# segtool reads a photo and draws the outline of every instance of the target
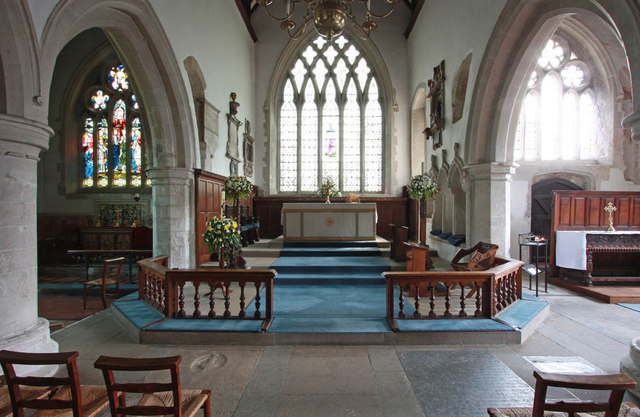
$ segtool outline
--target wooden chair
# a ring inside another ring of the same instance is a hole
[[[635,381],[625,374],[593,375],[571,375],[546,373],[534,371],[536,383],[533,408],[520,407],[499,409],[493,408],[486,409],[490,417],[538,417],[563,416],[567,413],[572,416],[576,413],[581,413],[580,416],[625,417],[631,417],[635,412],[631,405],[626,404],[621,409],[621,405],[625,390],[633,388],[637,385]],[[580,401],[546,401],[547,387],[558,387],[580,389],[610,391],[608,402]]]
[[[106,294],[106,290],[107,286],[116,284],[115,297],[119,298],[119,285],[122,266],[125,259],[123,256],[118,258],[105,260],[103,266],[103,273],[101,278],[100,278],[84,282],[83,297],[83,306],[86,310],[87,292],[88,287],[101,287],[102,300],[104,309],[107,307]]]
[[[102,370],[108,392],[111,415],[117,417],[128,415],[172,415],[180,417],[191,417],[200,409],[204,410],[205,417],[210,417],[210,404],[211,390],[181,390],[179,371],[180,356],[157,358],[128,358],[100,356],[95,363],[95,367]],[[163,371],[170,370],[171,381],[166,383],[156,383],[134,382],[119,383],[115,381],[114,371]],[[127,405],[126,392],[133,393],[139,393],[143,395],[136,405]]]
[[[461,271],[479,271],[488,269],[492,267],[494,263],[498,245],[484,242],[478,242],[476,245],[469,249],[460,249],[453,258],[450,264],[454,270]],[[467,255],[471,255],[467,263],[462,263],[459,261]]]
[[[93,417],[107,407],[109,403],[106,388],[102,386],[86,385],[80,385],[76,360],[79,352],[41,353],[30,353],[1,350],[0,355],[0,363],[7,380],[12,412],[14,417],[25,417],[25,408],[38,410],[31,416],[38,417],[62,416],[85,417]],[[66,370],[66,376],[43,377],[33,376],[17,376],[13,365],[62,365]],[[30,395],[35,390],[44,390],[36,395]],[[48,395],[55,391],[53,395]]]
[[[9,417],[13,416],[12,404],[9,390],[4,376],[0,376],[0,417]],[[20,386],[21,396],[30,400],[47,398],[56,391],[56,387],[40,387]]]

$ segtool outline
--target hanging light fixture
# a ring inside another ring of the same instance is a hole
[[[297,39],[304,34],[310,22],[312,22],[318,34],[330,40],[340,35],[343,31],[348,20],[352,21],[359,29],[360,35],[363,39],[368,39],[372,31],[376,29],[378,24],[374,19],[381,19],[390,15],[393,11],[394,7],[400,0],[377,0],[388,4],[387,9],[381,13],[372,12],[370,0],[282,0],[278,2],[274,0],[256,0],[258,4],[264,7],[269,17],[280,22],[280,27],[287,32],[291,39]],[[364,11],[364,21],[359,23],[354,13],[352,3],[360,4]],[[306,7],[300,24],[294,22],[294,14],[297,7]],[[282,5],[284,2],[284,16],[279,16],[272,11],[276,3]]]

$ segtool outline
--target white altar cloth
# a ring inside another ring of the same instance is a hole
[[[586,271],[587,267],[587,258],[586,247],[587,241],[586,234],[638,234],[638,231],[618,231],[614,232],[600,231],[556,231],[556,240],[555,244],[556,252],[556,266],[560,267]]]
[[[283,203],[282,213],[283,235],[283,240],[376,240],[376,203]]]

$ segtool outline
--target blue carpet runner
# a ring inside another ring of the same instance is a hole
[[[276,285],[384,285],[385,281],[381,274],[385,271],[389,271],[391,267],[381,255],[375,241],[335,241],[323,242],[304,242],[286,242],[278,260],[270,267],[277,271],[278,275],[275,280]]]

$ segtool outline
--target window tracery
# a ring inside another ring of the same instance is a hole
[[[597,132],[599,120],[590,70],[589,66],[571,51],[566,41],[559,37],[554,37],[547,42],[537,61],[537,65],[527,81],[527,87],[515,134],[514,153],[514,160],[593,160],[598,158],[596,148]]]
[[[355,192],[378,193],[383,191],[383,103],[375,71],[364,55],[352,41],[344,35],[336,38],[331,44],[319,36],[303,48],[288,72],[283,86],[278,113],[279,141],[278,161],[279,169],[278,192],[315,192],[322,181],[329,177],[335,178],[341,192]]]
[[[143,153],[144,139],[139,104],[129,82],[129,78],[123,64],[113,66],[104,72],[102,83],[90,88],[84,98],[87,111],[83,116],[81,122],[81,131],[82,161],[83,167],[81,185],[82,189],[129,188],[138,188],[150,185],[144,174],[144,162]]]

